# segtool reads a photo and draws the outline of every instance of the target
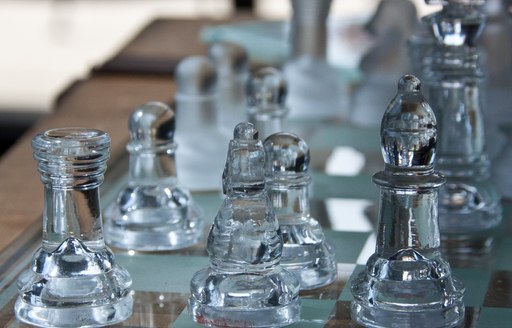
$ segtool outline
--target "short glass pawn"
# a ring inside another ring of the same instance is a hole
[[[300,282],[301,290],[308,290],[324,286],[334,281],[337,272],[333,246],[327,242],[318,221],[311,217],[309,211],[309,190],[311,182],[311,178],[308,172],[310,157],[309,147],[304,140],[293,134],[280,132],[273,134],[265,140],[264,145],[266,156],[266,187],[267,193],[273,205],[283,238],[283,251],[280,264],[287,270],[295,274]]]
[[[174,142],[175,118],[173,110],[163,103],[155,102],[150,102],[135,110],[129,119],[130,141],[126,148],[130,154],[129,179],[127,184],[120,192],[117,200],[108,206],[104,212],[105,222],[105,232],[107,243],[117,248],[146,251],[174,250],[189,247],[199,242],[203,232],[202,212],[194,202],[188,190],[179,185],[176,172],[175,153],[177,146]]]
[[[365,270],[353,279],[351,289],[354,299],[352,306],[352,316],[358,323],[367,327],[453,327],[461,323],[464,317],[464,305],[462,301],[464,290],[462,283],[452,275],[450,266],[442,257],[440,249],[440,237],[437,213],[438,190],[445,182],[444,178],[435,171],[433,166],[436,149],[437,135],[436,120],[432,110],[420,92],[420,82],[415,76],[407,75],[400,79],[397,94],[385,111],[381,127],[381,148],[385,163],[385,169],[373,176],[374,183],[381,189],[378,227],[375,253],[368,259]]]
[[[17,319],[28,324],[44,327],[94,327],[115,324],[128,318],[132,312],[131,279],[127,271],[116,264],[113,254],[104,244],[99,192],[99,186],[103,181],[109,156],[110,138],[106,133],[98,130],[75,128],[50,129],[33,137],[32,145],[40,176],[44,186],[43,236],[42,247],[37,250],[29,268],[20,275],[17,282],[19,296],[15,305],[15,314]]]
[[[224,201],[214,221],[208,238],[207,249],[210,260],[210,266],[197,272],[193,277],[191,283],[191,294],[188,304],[188,311],[193,320],[207,326],[238,327],[278,327],[285,326],[297,321],[300,316],[299,282],[293,274],[283,269],[280,262],[283,245],[278,223],[271,203],[265,191],[265,156],[262,143],[258,138],[258,132],[251,123],[240,123],[235,128],[233,138],[230,142],[226,165],[223,175]]]
[[[259,133],[261,139],[263,140],[271,134],[284,131],[284,127],[285,119],[288,113],[288,109],[285,104],[287,92],[287,84],[281,72],[273,67],[267,67],[259,70],[251,76],[247,84],[246,93],[247,91],[247,113],[249,122],[254,124]]]

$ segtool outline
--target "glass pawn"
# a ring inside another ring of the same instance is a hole
[[[130,154],[129,180],[126,186],[121,190],[117,199],[107,207],[104,213],[105,221],[105,234],[107,243],[117,248],[146,251],[174,250],[189,247],[199,242],[203,232],[202,212],[194,202],[188,190],[179,185],[176,172],[175,153],[177,146],[174,142],[175,118],[173,110],[163,103],[155,102],[150,102],[135,110],[129,119],[130,141],[126,148]]]
[[[255,125],[262,140],[274,133],[283,131],[284,127],[284,121],[288,113],[288,110],[285,104],[287,91],[287,85],[284,77],[279,70],[271,67],[267,67],[259,70],[251,76],[247,84],[247,104],[248,108],[247,113],[249,122]]]
[[[486,1],[480,0],[459,1],[455,0],[425,0],[429,3],[436,4],[441,2],[444,6],[442,10],[424,18],[436,40],[430,66],[426,67],[425,78],[428,92],[427,97],[434,110],[439,123],[439,143],[435,166],[446,177],[447,183],[439,190],[439,224],[444,241],[443,246],[448,254],[455,259],[480,255],[484,256],[492,251],[492,229],[499,225],[502,219],[502,211],[498,192],[490,177],[490,162],[486,151],[482,91],[485,79],[481,63],[481,50],[476,46],[476,42],[485,24],[485,17],[478,7]]]
[[[441,257],[437,212],[438,190],[445,182],[444,178],[435,171],[433,165],[436,152],[437,132],[434,113],[420,92],[420,82],[415,76],[407,75],[400,79],[397,94],[386,110],[381,124],[381,148],[385,163],[385,170],[373,175],[373,181],[381,189],[380,198],[379,219],[375,252],[367,261],[366,269],[353,280],[351,288],[354,299],[352,306],[352,316],[358,323],[367,327],[452,327],[462,322],[464,315],[464,306],[462,300],[464,288],[461,282],[452,275],[449,264]]]
[[[305,141],[293,134],[287,133],[274,133],[265,140],[264,145],[266,156],[266,185],[267,193],[273,205],[283,238],[283,251],[280,264],[287,270],[295,274],[300,282],[301,290],[308,290],[324,286],[334,281],[337,272],[333,246],[326,241],[321,227],[317,221],[309,215],[309,190],[311,182],[311,178],[308,172],[310,156],[309,149]]]
[[[193,277],[191,283],[191,294],[188,304],[188,310],[193,320],[206,326],[239,327],[279,327],[288,325],[298,320],[300,315],[299,282],[295,276],[282,268],[280,262],[283,244],[282,239],[272,205],[265,191],[265,156],[262,144],[258,137],[258,132],[251,123],[240,123],[235,127],[234,136],[230,143],[223,179],[225,198],[211,228],[207,244],[210,266],[197,272]]]
[[[20,275],[17,281],[19,296],[15,305],[15,314],[18,320],[33,325],[45,327],[92,327],[110,325],[127,319],[132,313],[131,279],[127,271],[116,264],[113,254],[104,244],[100,204],[99,187],[103,180],[109,154],[110,138],[105,132],[89,129],[71,128],[49,130],[35,136],[32,145],[40,176],[44,186],[43,236],[42,246],[36,252],[29,268]]]

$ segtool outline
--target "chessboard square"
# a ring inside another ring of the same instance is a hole
[[[302,299],[301,314],[301,320],[289,327],[302,327],[306,328],[311,327],[324,327],[325,324],[334,310],[336,302],[335,300],[322,300]]]
[[[324,327],[327,328],[351,328],[362,327],[351,319],[351,302],[347,301],[338,301],[332,314],[329,320]]]
[[[176,293],[189,293],[190,289],[190,280],[195,273],[201,269],[208,266],[209,262],[207,257],[189,256],[160,255],[150,254],[141,254],[137,253],[132,256],[125,254],[117,254],[116,258],[119,264],[123,266],[131,275],[133,282],[132,288],[137,291],[175,292]]]
[[[367,239],[370,234],[369,232],[354,232],[336,231],[325,229],[324,232],[327,241],[329,241],[335,248],[335,258],[337,263],[355,263],[359,256]]]
[[[330,226],[332,230],[339,231],[368,232],[372,232],[374,229],[372,223],[365,213],[367,208],[374,204],[370,201],[365,199],[350,199],[330,198],[325,200],[326,209],[328,214]]]
[[[351,285],[353,280],[358,274],[366,269],[366,265],[357,265],[354,269],[342,292],[339,299],[341,301],[349,301],[349,302],[353,300],[353,297],[351,291]]]
[[[496,252],[496,257],[495,269],[498,270],[512,270],[512,261],[510,261],[510,251],[512,248],[512,238],[508,237],[507,237],[500,239]]]
[[[465,288],[465,292],[463,300],[465,306],[480,307],[484,304],[484,300],[486,296],[487,288],[492,274],[488,271],[477,269],[466,269],[454,268],[452,273],[463,281]]]
[[[512,310],[505,308],[487,308],[482,308],[478,322],[478,327],[510,327],[512,322]]]
[[[483,305],[486,307],[512,308],[512,271],[495,271],[492,275],[488,284],[487,291]]]

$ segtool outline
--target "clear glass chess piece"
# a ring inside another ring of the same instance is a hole
[[[462,283],[451,274],[450,265],[441,257],[437,212],[438,190],[446,180],[434,170],[433,164],[436,153],[437,131],[434,113],[420,92],[420,82],[415,76],[407,75],[400,79],[397,94],[386,110],[381,124],[381,148],[385,163],[385,170],[374,174],[373,182],[381,189],[380,198],[379,219],[375,252],[367,261],[366,269],[353,280],[351,288],[354,299],[352,306],[352,316],[358,323],[368,327],[453,327],[462,322],[464,315],[464,306],[462,300],[464,289]]]
[[[128,183],[120,192],[117,199],[106,207],[104,212],[105,224],[105,239],[109,245],[119,248],[146,251],[154,251],[179,249],[188,247],[199,242],[203,232],[202,212],[194,202],[188,190],[179,185],[176,172],[175,153],[177,146],[174,142],[175,118],[173,110],[163,103],[155,102],[150,102],[136,109],[132,114],[129,121],[130,141],[126,148],[130,154],[129,177]]]
[[[35,136],[32,145],[40,176],[44,186],[43,236],[42,247],[37,250],[30,267],[19,276],[17,283],[19,295],[15,305],[15,314],[18,320],[37,326],[50,327],[92,327],[110,325],[127,319],[132,313],[131,279],[127,271],[116,264],[113,254],[104,244],[99,192],[99,187],[103,180],[109,155],[110,137],[104,132],[90,129],[72,128],[65,128],[46,131]]]
[[[309,213],[309,190],[311,182],[311,178],[308,172],[310,156],[309,148],[304,140],[293,134],[287,133],[275,133],[268,137],[264,143],[266,158],[266,189],[275,211],[283,238],[283,250],[280,264],[287,270],[295,274],[300,282],[301,290],[308,290],[324,286],[334,281],[337,272],[333,246],[327,242],[320,225]]]
[[[207,244],[210,266],[197,272],[191,280],[191,293],[188,304],[188,311],[193,320],[207,326],[238,327],[279,327],[288,325],[298,320],[300,315],[299,282],[295,276],[282,268],[280,264],[283,243],[278,224],[272,205],[265,191],[265,154],[256,129],[249,123],[240,123],[235,128],[233,138],[230,143],[223,179],[225,198],[211,228]]]
[[[223,170],[225,162],[224,156],[230,136],[220,130],[217,123],[218,115],[218,74],[211,59],[201,56],[191,56],[182,60],[178,65],[175,73],[177,89],[175,97],[176,121],[176,132],[175,139],[180,148],[180,155],[176,158],[177,169],[180,175],[180,182],[191,190],[219,190],[221,186],[214,172],[219,172]]]
[[[246,50],[242,46],[231,42],[223,41],[214,43],[209,50],[209,57],[213,62],[216,68],[218,77],[218,117],[217,121],[220,129],[230,136],[235,125],[245,119],[246,94],[245,88],[249,74],[249,58]]]
[[[477,7],[485,2],[481,0],[443,1],[443,7],[441,11],[424,18],[431,30],[437,42],[432,55],[432,62],[426,73],[427,98],[435,112],[439,125],[439,142],[436,160],[436,168],[447,178],[447,182],[439,191],[439,219],[440,229],[444,239],[443,248],[455,257],[472,256],[489,253],[492,249],[491,229],[501,223],[502,213],[499,194],[490,178],[490,165],[485,146],[482,90],[485,77],[482,70],[480,50],[474,45],[484,26],[485,17]]]
[[[327,18],[330,10],[331,0],[320,0],[316,1],[304,0],[292,0],[293,15],[290,24],[290,34],[291,54],[283,69],[288,85],[288,91],[287,104],[290,109],[290,117],[296,118],[313,119],[339,118],[347,115],[348,92],[347,87],[339,72],[326,61],[327,33]]]
[[[259,132],[260,138],[264,140],[265,138],[274,133],[283,131],[285,120],[288,110],[285,104],[287,91],[287,85],[284,77],[279,70],[271,67],[267,67],[259,70],[252,75],[248,81],[247,86],[247,114],[249,122],[253,123]]]

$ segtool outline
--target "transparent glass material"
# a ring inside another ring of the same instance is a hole
[[[327,242],[320,225],[309,213],[309,190],[311,182],[311,178],[308,173],[310,156],[309,148],[304,140],[293,134],[287,133],[276,133],[268,137],[264,143],[266,158],[266,188],[278,220],[283,238],[283,251],[280,264],[287,270],[295,274],[300,282],[301,290],[308,290],[324,286],[334,281],[337,272],[333,246]]]
[[[381,127],[381,147],[385,163],[385,170],[374,175],[373,181],[381,190],[377,239],[375,253],[368,259],[365,270],[352,281],[351,289],[354,299],[352,306],[352,316],[359,323],[367,327],[454,327],[464,319],[464,305],[462,301],[464,288],[460,280],[453,276],[449,264],[441,257],[437,210],[437,191],[445,181],[433,168],[437,139],[436,120],[430,107],[420,92],[420,81],[411,75],[402,77],[399,83],[398,93],[386,110]]]
[[[191,280],[191,293],[188,304],[188,311],[193,320],[207,326],[236,327],[278,327],[285,326],[297,321],[300,316],[299,282],[295,276],[281,267],[280,262],[283,244],[277,221],[270,201],[265,190],[265,156],[262,144],[258,139],[258,132],[251,123],[241,123],[235,127],[234,136],[230,143],[226,166],[223,176],[225,198],[211,228],[207,244],[210,266],[197,272]]]
[[[263,140],[270,135],[284,130],[285,119],[288,113],[288,110],[285,104],[287,91],[287,85],[284,77],[278,69],[267,67],[259,70],[251,76],[247,84],[247,113],[249,122],[253,123],[259,132],[259,137]]]
[[[485,17],[476,6],[480,1],[446,1],[441,11],[425,18],[425,22],[429,25],[437,42],[430,67],[427,67],[426,78],[428,92],[427,97],[435,112],[439,125],[439,141],[436,167],[448,180],[439,193],[439,219],[441,232],[445,238],[460,239],[460,253],[487,252],[489,243],[484,232],[500,224],[502,217],[499,194],[490,178],[490,166],[485,145],[482,90],[485,77],[481,69],[480,50],[474,46],[484,26]],[[454,251],[452,242],[450,251]]]
[[[30,267],[19,276],[17,283],[19,295],[15,305],[15,314],[18,320],[37,326],[50,327],[93,327],[113,324],[127,319],[132,313],[131,279],[127,271],[116,264],[112,252],[105,246],[102,233],[102,223],[99,196],[99,187],[102,182],[109,153],[110,137],[102,131],[77,128],[53,129],[36,135],[32,142],[35,157],[44,187],[43,238],[42,247],[37,250]]]
[[[225,41],[213,43],[209,50],[209,57],[213,62],[216,68],[218,76],[218,104],[217,121],[219,129],[230,136],[233,129],[237,123],[245,120],[245,114],[246,94],[245,89],[249,74],[249,58],[246,50],[238,44]]]
[[[105,223],[105,235],[107,243],[118,248],[147,251],[171,250],[185,248],[197,243],[201,238],[203,231],[202,211],[194,202],[188,190],[179,185],[176,174],[175,153],[177,147],[174,142],[175,118],[173,110],[163,103],[151,102],[135,110],[130,117],[129,126],[131,140],[127,147],[130,154],[130,160],[129,179],[127,184],[120,192],[117,200],[107,206],[104,213]]]
[[[347,87],[339,72],[327,63],[326,58],[327,18],[330,10],[331,0],[320,0],[316,1],[304,0],[292,0],[293,15],[290,24],[290,38],[291,54],[284,67],[284,72],[288,85],[288,91],[287,104],[290,109],[290,118],[321,119],[346,116],[346,107],[348,96]]]

